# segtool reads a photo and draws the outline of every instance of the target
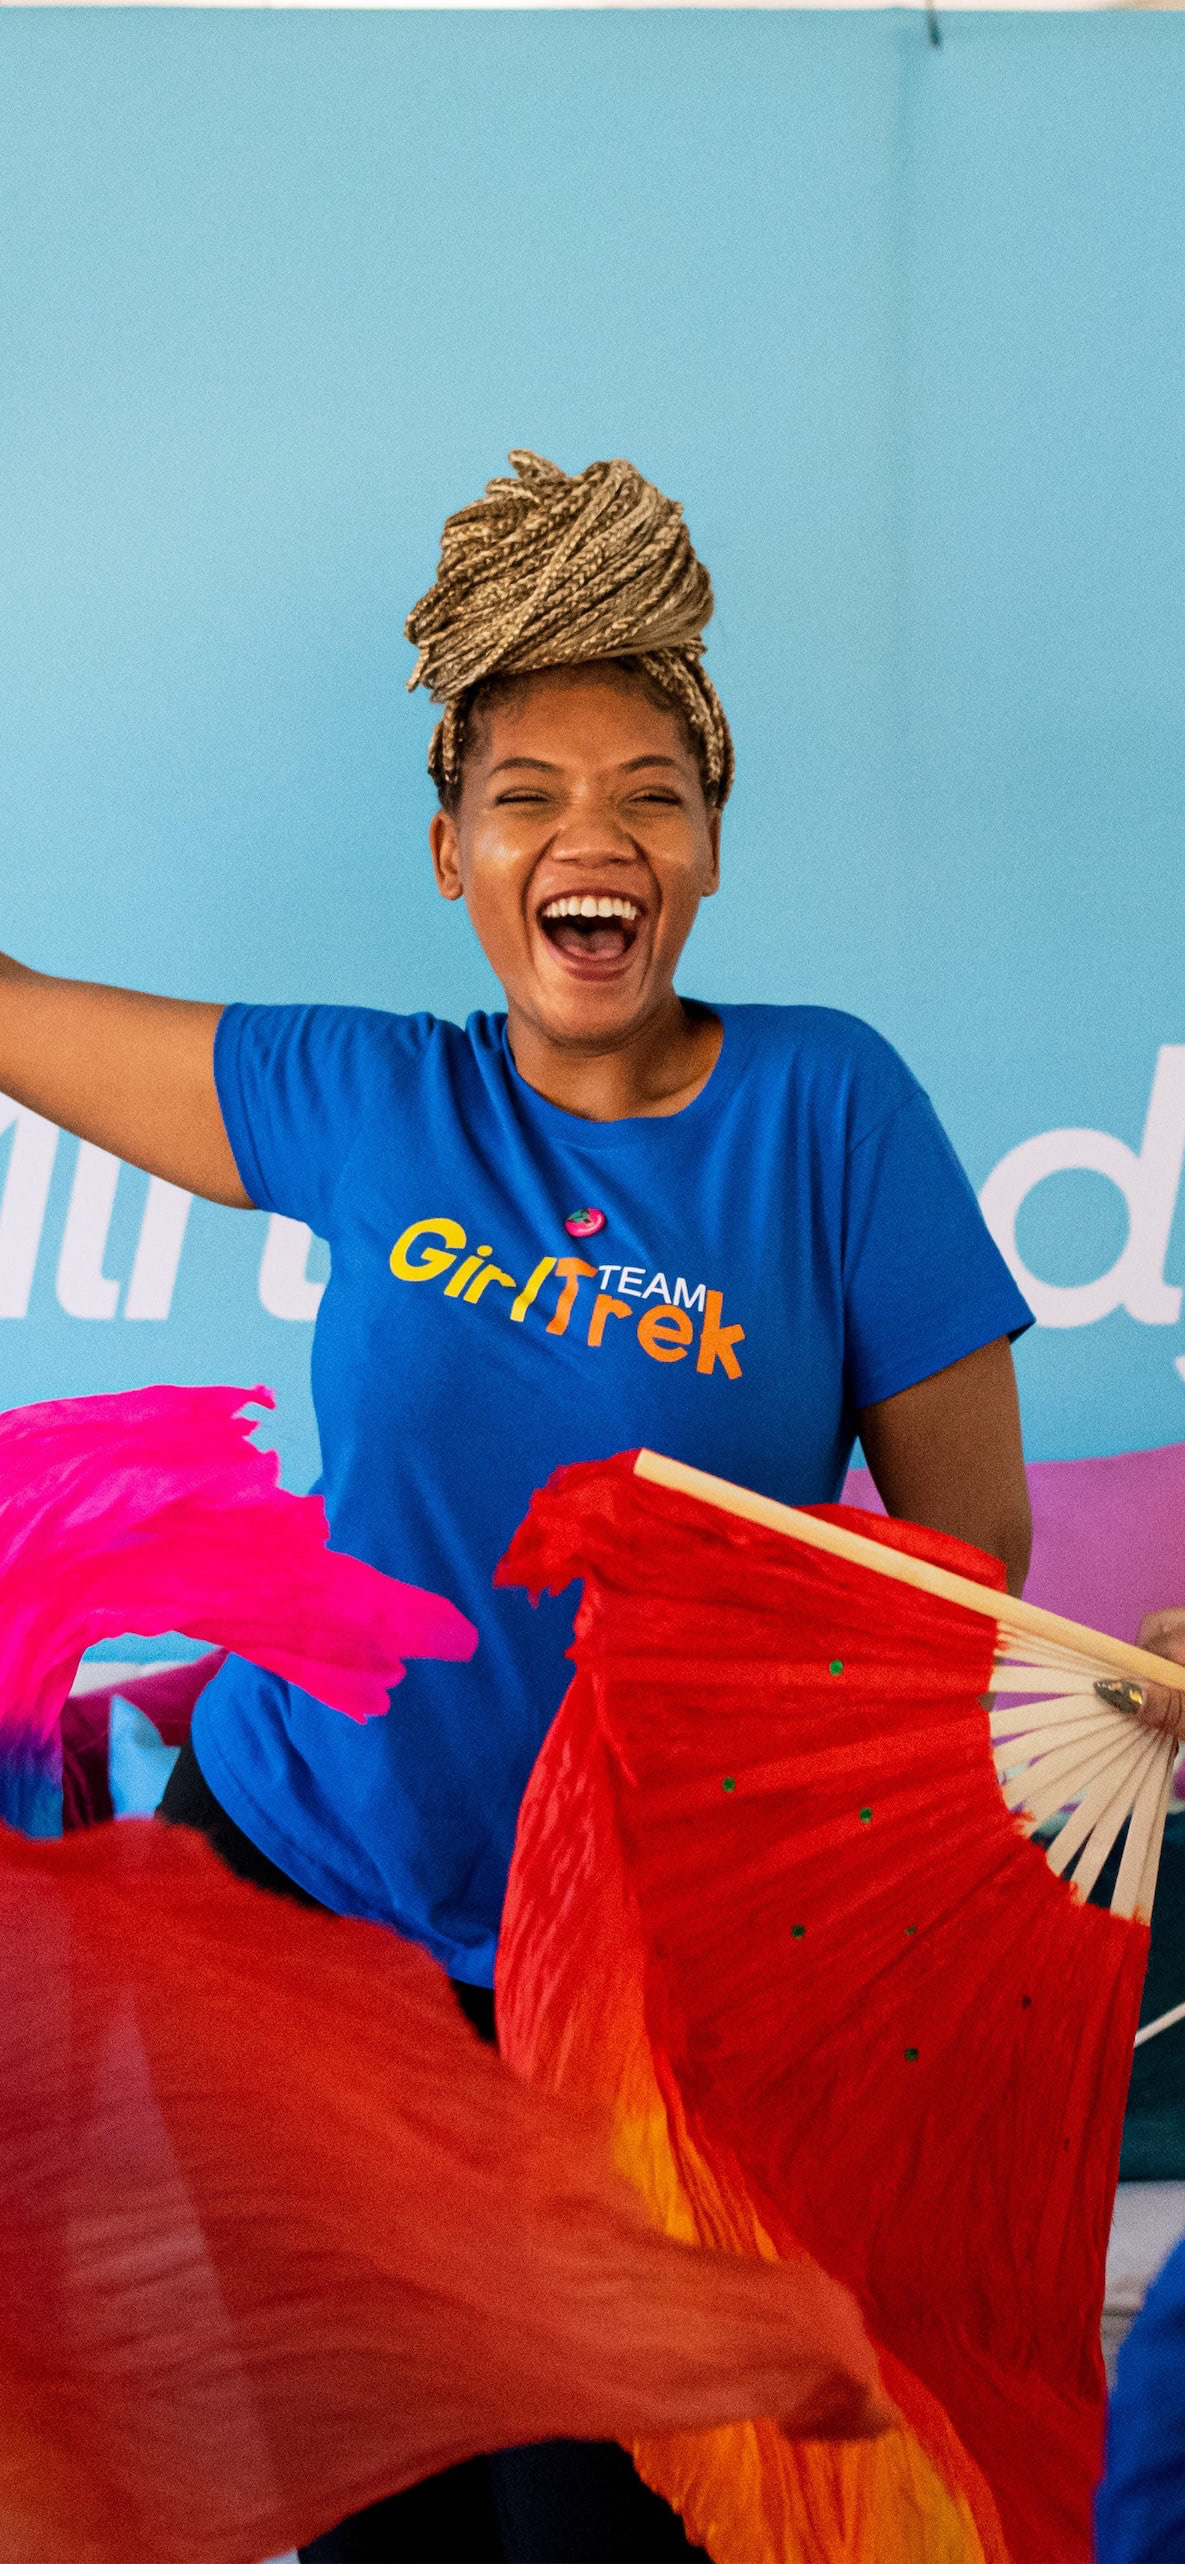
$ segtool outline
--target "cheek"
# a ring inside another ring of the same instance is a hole
[[[665,866],[662,882],[664,914],[670,925],[684,932],[693,919],[702,899],[713,888],[714,876],[709,850],[696,845],[683,850],[679,859]]]
[[[480,852],[465,870],[465,896],[471,919],[484,945],[505,949],[521,947],[525,939],[522,867],[504,854],[492,857]]]

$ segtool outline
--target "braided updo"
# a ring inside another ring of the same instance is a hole
[[[709,803],[720,808],[731,789],[735,761],[728,723],[703,661],[703,630],[714,608],[710,578],[692,548],[680,508],[624,460],[595,462],[575,476],[530,451],[514,450],[508,458],[516,477],[491,479],[483,497],[445,520],[436,583],[409,613],[404,633],[419,651],[408,691],[422,684],[444,711],[432,737],[427,765],[443,803],[451,807],[459,791],[467,721],[479,697],[505,680],[551,668],[613,660],[669,704],[685,722]]]

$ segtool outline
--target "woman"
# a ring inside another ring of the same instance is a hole
[[[454,1599],[482,1633],[472,1666],[417,1665],[385,1719],[358,1730],[271,1676],[231,1661],[204,1695],[163,1812],[204,1830],[233,1866],[279,1890],[391,1925],[442,1960],[473,2023],[489,2038],[499,1915],[520,1797],[564,1685],[570,1606],[491,1590],[492,1572],[533,1490],[555,1466],[645,1442],[795,1504],[835,1499],[857,1433],[889,1511],[971,1539],[1001,1557],[1018,1592],[1028,1563],[1029,1516],[1009,1340],[1031,1321],[925,1097],[889,1046],[856,1019],[810,1007],[713,1006],[676,995],[674,975],[702,899],[716,893],[733,746],[701,654],[712,594],[677,507],[621,461],[569,477],[531,454],[514,454],[514,474],[446,524],[437,585],[408,618],[420,682],[445,706],[428,761],[441,799],[429,836],[441,895],[462,902],[506,994],[506,1012],[466,1026],[340,1007],[221,1008],[54,980],[5,962],[0,1010],[0,1088],[83,1137],[216,1202],[289,1214],[330,1240],[333,1262],[312,1349],[326,1498],[335,1544]],[[556,2446],[496,2461],[495,2484],[506,2551],[522,2559],[687,2554],[679,2522],[640,2485],[621,2452]],[[320,2559],[477,2554],[474,2529],[446,2525],[459,2488],[442,2478],[308,2549]]]

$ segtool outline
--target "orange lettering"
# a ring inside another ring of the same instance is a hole
[[[589,1346],[595,1348],[602,1345],[606,1322],[611,1316],[621,1318],[632,1316],[630,1302],[617,1299],[605,1294],[600,1294],[595,1301],[591,1314],[587,1340]]]
[[[564,1287],[560,1294],[555,1311],[546,1332],[561,1337],[566,1330],[582,1277],[595,1278],[597,1269],[579,1258],[569,1257],[558,1260],[555,1270],[564,1279]]]
[[[694,1335],[691,1319],[685,1310],[664,1304],[647,1311],[639,1322],[637,1330],[638,1341],[649,1356],[659,1362],[670,1363],[683,1359]]]
[[[711,1374],[718,1359],[730,1379],[741,1378],[741,1366],[732,1349],[735,1344],[744,1340],[744,1329],[739,1325],[726,1328],[720,1325],[723,1303],[722,1292],[709,1290],[706,1294],[705,1313],[697,1356],[697,1372]]]

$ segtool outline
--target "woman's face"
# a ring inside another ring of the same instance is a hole
[[[431,842],[439,889],[450,899],[464,898],[481,946],[506,993],[510,1014],[562,1048],[617,1047],[669,1005],[675,967],[703,897],[715,892],[719,875],[719,815],[706,803],[698,769],[679,718],[607,665],[544,672],[489,707],[467,745],[459,806],[433,817]]]

